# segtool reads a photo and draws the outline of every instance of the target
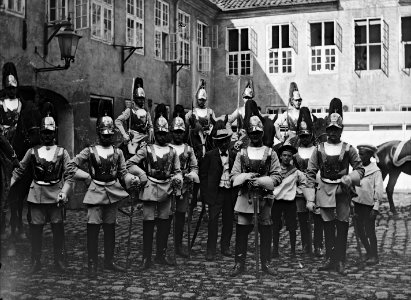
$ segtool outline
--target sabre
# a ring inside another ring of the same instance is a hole
[[[193,181],[190,181],[188,185],[188,202],[187,211],[188,209],[187,216],[187,239],[188,255],[189,259],[191,255],[191,254],[190,235],[191,237],[191,227],[192,215],[191,204],[193,197],[192,192],[193,194]]]
[[[253,211],[254,229],[254,234],[255,242],[254,240],[255,246],[255,256],[256,272],[256,276],[258,279],[260,275],[259,272],[259,243],[258,220],[258,199],[258,188],[253,185],[253,182],[249,181],[248,185],[250,190],[251,190],[252,195],[253,207],[254,213]]]
[[[312,225],[313,217],[312,212],[307,212],[309,213],[308,220],[308,228],[309,232],[308,237],[308,246],[309,254],[312,254],[312,242],[313,238],[312,234]]]
[[[173,187],[172,198],[171,208],[172,214],[172,227],[173,245],[173,262],[176,264],[176,241],[176,224],[175,220],[176,204],[176,188],[175,186]],[[182,194],[181,196],[183,196]]]

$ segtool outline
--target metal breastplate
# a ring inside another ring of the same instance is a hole
[[[294,160],[296,164],[296,166],[299,170],[304,172],[307,168],[308,167],[308,163],[309,159],[307,157],[306,159],[302,158],[298,153],[294,156]]]
[[[181,170],[184,172],[184,171],[188,171],[189,167],[189,162],[190,153],[187,145],[184,145],[184,150],[179,156]]]
[[[19,118],[20,112],[19,113],[20,103],[17,108],[13,110],[11,110],[7,108],[7,111],[4,110],[4,106],[5,104],[4,101],[0,108],[0,125],[14,127],[16,126]]]
[[[208,130],[210,127],[210,113],[208,108],[206,116],[199,116],[197,112],[198,111],[194,111],[194,113],[199,123],[204,130]]]
[[[289,113],[287,117],[288,129],[291,131],[297,131],[297,122],[298,118],[294,119]]]
[[[143,119],[138,117],[132,110],[130,110],[131,114],[130,113],[131,123],[130,129],[138,132],[143,134],[147,132],[147,114],[144,121]]]
[[[90,160],[89,164],[90,174],[93,179],[104,182],[108,182],[116,180],[117,174],[117,164],[118,156],[116,148],[114,148],[114,152],[106,158],[101,157],[98,153],[94,145],[93,147],[90,147]]]
[[[342,151],[340,155],[333,155],[331,156],[326,154],[322,143],[319,148],[320,160],[320,171],[321,177],[326,179],[335,180],[339,179],[348,174],[349,168],[348,152],[345,151],[346,145],[345,143],[342,147]]]
[[[173,150],[170,146],[170,151],[162,157],[158,157],[155,153],[154,147],[151,144],[148,148],[147,155],[148,156],[146,169],[148,175],[159,180],[163,180],[171,178],[171,171],[173,159]]]
[[[264,152],[263,158],[261,159],[250,159],[247,152],[247,149],[242,149],[241,152],[241,158],[242,168],[243,172],[250,173],[250,172],[254,173],[258,173],[261,176],[268,175],[269,165],[271,161],[271,153],[270,148],[267,147]]]
[[[53,158],[50,162],[45,159],[39,157],[38,150],[41,147],[33,148],[32,155],[33,177],[34,181],[53,182],[57,182],[61,180],[63,173],[63,162],[64,152],[61,147],[57,147]]]

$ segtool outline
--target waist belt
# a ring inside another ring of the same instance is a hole
[[[112,185],[116,183],[116,180],[109,181],[107,182],[101,181],[94,179],[93,178],[93,182],[98,185],[103,186],[108,186]]]
[[[47,186],[54,185],[60,182],[60,180],[43,181],[40,181],[34,180],[35,183],[42,186]]]
[[[325,178],[322,178],[321,176],[321,180],[326,183],[333,184],[337,184],[341,183],[341,179],[333,180]]]
[[[159,179],[149,176],[147,176],[148,180],[149,180],[155,183],[166,183],[171,181],[171,177],[166,179]]]

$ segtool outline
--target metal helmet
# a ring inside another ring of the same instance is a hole
[[[299,114],[299,116],[297,122],[297,133],[298,135],[302,135],[306,134],[311,135],[313,131],[313,126],[311,114],[308,108],[306,107],[301,107]]]
[[[334,126],[334,127],[343,128],[343,120],[341,116],[337,113],[332,113],[327,119],[326,117],[327,122],[326,124],[326,128]]]
[[[252,81],[250,80],[247,84],[242,95],[243,98],[250,98],[250,99],[254,98],[254,93]]]
[[[5,84],[5,87],[15,87],[16,89],[17,85],[17,81],[15,77],[13,77],[15,76],[11,74],[7,76]]]
[[[200,81],[199,87],[197,91],[196,96],[197,100],[202,99],[207,100],[206,84],[204,80],[202,78]]]
[[[109,116],[105,115],[105,116],[99,118],[97,122],[97,134],[114,134],[114,124],[113,119]]]
[[[340,128],[343,128],[343,111],[342,104],[341,100],[337,98],[333,98],[330,103],[329,110],[329,115],[326,119],[326,126],[327,128],[333,126]]]
[[[263,132],[263,126],[262,122],[258,116],[251,116],[249,120],[249,124],[247,130],[247,132],[253,132],[258,131]]]
[[[169,132],[168,123],[166,119],[162,116],[161,116],[155,120],[154,129],[154,131],[155,133],[160,132]]]
[[[179,118],[178,116],[174,118],[171,125],[171,131],[175,131],[180,130],[185,131],[185,125],[184,121],[180,116]]]
[[[134,96],[134,98],[145,98],[145,93],[143,88],[142,87],[138,87],[135,91]]]
[[[308,126],[306,122],[303,120],[302,120],[299,127],[298,134],[299,135],[303,135],[307,134],[310,135],[312,134],[311,130]]]
[[[143,87],[143,79],[139,77],[138,77],[133,80],[133,84],[132,93],[133,99],[140,98],[145,98],[145,93]]]
[[[41,124],[40,131],[48,130],[52,131],[56,131],[56,125],[55,121],[53,117],[48,115],[42,119]]]

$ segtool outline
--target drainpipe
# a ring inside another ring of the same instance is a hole
[[[172,92],[172,97],[170,105],[170,113],[174,112],[175,105],[177,104],[177,67],[176,62],[172,62],[171,67],[171,72]],[[180,0],[176,0],[175,3],[174,25],[174,29],[177,34],[178,24],[178,4]],[[170,114],[170,118],[171,120],[171,116]]]

